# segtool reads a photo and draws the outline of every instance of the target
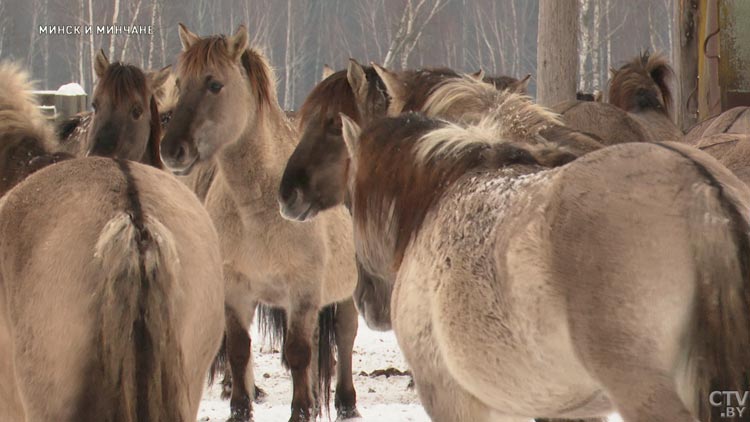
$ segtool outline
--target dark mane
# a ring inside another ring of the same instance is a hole
[[[137,100],[144,98],[148,95],[148,89],[146,77],[143,71],[137,66],[115,62],[108,66],[103,76],[97,83],[97,92],[105,92],[111,95],[113,102],[118,103],[130,100]]]
[[[672,101],[672,96],[668,83],[673,72],[666,57],[660,53],[652,55],[646,51],[616,71],[611,79],[609,91],[609,100],[611,104],[630,112],[636,112],[644,110],[655,110],[668,114]]]
[[[201,38],[180,55],[178,66],[178,73],[182,75],[197,77],[203,74],[207,68],[217,68],[233,66],[233,61],[230,55],[226,35],[215,35],[209,37]],[[273,92],[273,80],[269,65],[266,61],[256,50],[249,48],[243,52],[240,60],[250,83],[252,92],[256,94],[257,103],[260,110],[268,106],[275,101],[275,92]]]
[[[393,269],[398,269],[409,241],[418,231],[428,211],[453,183],[468,172],[518,165],[553,167],[565,164],[575,159],[575,155],[568,153],[556,146],[536,148],[524,143],[503,142],[489,143],[478,141],[461,147],[460,153],[453,153],[447,158],[436,158],[420,159],[419,147],[427,135],[455,125],[440,120],[430,119],[418,113],[405,113],[397,117],[382,118],[365,127],[360,137],[355,184],[357,188],[353,194],[352,203],[355,229],[365,221],[370,220],[377,227],[391,227],[395,234]],[[395,221],[389,222],[390,216],[388,210],[392,202],[396,205]]]
[[[501,75],[497,76],[485,76],[482,80],[486,83],[492,84],[495,88],[499,90],[508,89],[512,87],[519,82],[519,79],[508,76]]]
[[[447,79],[456,78],[461,77],[458,73],[451,69],[447,68],[435,68],[431,69],[423,69],[411,71],[405,71],[400,78],[406,87],[408,97],[405,98],[405,102],[402,112],[415,111],[421,110],[434,88]]]

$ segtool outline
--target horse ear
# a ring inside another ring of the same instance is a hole
[[[363,67],[354,59],[350,57],[349,62],[347,69],[347,80],[354,93],[356,97],[358,97],[364,94],[366,90],[367,85],[367,81],[365,73]]]
[[[243,54],[248,47],[249,41],[249,37],[247,29],[244,25],[239,25],[238,29],[232,37],[228,41],[229,53],[232,58],[236,60]]]
[[[603,100],[603,92],[600,90],[594,90],[593,94],[595,103],[596,102],[602,102]]]
[[[98,78],[102,78],[110,64],[102,48],[97,53],[95,59],[94,69],[96,74]]]
[[[371,63],[378,75],[385,85],[391,99],[402,99],[406,97],[405,87],[396,73],[390,71],[374,63]]]
[[[361,134],[361,130],[358,124],[351,119],[350,117],[343,113],[339,113],[342,123],[342,133],[349,155],[350,159],[354,162],[359,145],[359,139]]]
[[[322,71],[321,80],[325,80],[335,72],[328,64],[324,64],[323,67]]]
[[[197,42],[200,38],[199,36],[189,30],[183,23],[179,23],[179,37],[184,51],[188,50],[191,46]]]
[[[170,75],[171,71],[171,65],[168,65],[156,71],[151,71],[146,74],[148,80],[152,91],[156,91],[166,82]]]
[[[513,91],[519,93],[526,93],[528,88],[528,85],[530,81],[531,74],[527,74],[525,77],[518,81],[513,84]]]
[[[476,72],[470,74],[471,77],[479,81],[481,81],[484,79],[485,75],[485,73],[483,69],[481,69]]]

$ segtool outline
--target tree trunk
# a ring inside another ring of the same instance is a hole
[[[541,105],[552,106],[562,101],[575,99],[576,91],[578,20],[578,2],[574,0],[540,0],[539,5],[537,67],[537,100]]]

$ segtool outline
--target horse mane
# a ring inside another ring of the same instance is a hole
[[[482,80],[483,82],[488,83],[494,86],[498,90],[506,90],[512,87],[520,81],[519,79],[509,76],[501,75],[496,76],[485,76]]]
[[[27,137],[35,138],[43,144],[48,150],[52,150],[54,143],[54,133],[38,107],[38,103],[32,92],[34,86],[28,74],[20,65],[10,62],[1,62],[0,67],[0,134],[5,135],[13,133],[20,133]]]
[[[672,104],[672,96],[668,81],[673,73],[666,56],[660,53],[652,54],[646,51],[614,72],[610,82],[609,93],[609,99],[610,103],[629,112],[635,112],[643,110],[656,110],[667,115]]]
[[[179,94],[176,85],[176,76],[174,72],[170,72],[166,80],[152,93],[157,103],[158,110],[166,112],[171,111],[176,106],[179,96]]]
[[[453,70],[448,68],[427,68],[416,70],[410,70],[403,72],[400,76],[401,80],[407,88],[409,98],[405,98],[404,106],[401,112],[415,111],[419,111],[423,109],[425,103],[435,87],[447,80],[460,78],[459,74]]]
[[[504,90],[498,90],[492,85],[475,79],[469,76],[458,78],[448,79],[435,88],[425,102],[422,111],[429,117],[447,118],[456,122],[479,124],[497,131],[495,135],[508,138],[532,140],[542,130],[551,126],[563,126],[560,116],[541,106],[534,103],[528,96]]]
[[[0,196],[34,172],[46,166],[71,157],[63,153],[52,153],[55,143],[54,133],[42,114],[32,93],[33,85],[30,81],[28,74],[17,65],[9,62],[0,63]]]
[[[496,169],[514,165],[554,167],[571,161],[576,158],[556,145],[539,144],[535,145],[497,136],[493,131],[495,122],[483,121],[479,125],[463,127],[456,124],[429,118],[419,113],[405,113],[395,117],[382,118],[365,127],[360,137],[356,170],[356,186],[367,186],[354,190],[353,207],[356,227],[371,218],[377,227],[393,228],[394,269],[398,268],[408,243],[417,232],[430,208],[454,182],[469,172]]]
[[[230,55],[226,35],[213,35],[198,40],[180,55],[178,66],[178,74],[196,77],[201,76],[207,68],[220,68],[234,65],[234,61]],[[279,108],[275,84],[275,75],[265,56],[255,48],[248,48],[242,53],[240,61],[251,86],[251,90],[255,93],[259,112],[272,107]]]

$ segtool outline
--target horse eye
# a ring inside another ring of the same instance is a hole
[[[209,89],[212,93],[216,94],[220,92],[224,85],[217,81],[211,81],[209,84]]]
[[[131,112],[133,118],[135,119],[139,119],[143,113],[143,111],[141,107],[139,106],[134,106]]]

